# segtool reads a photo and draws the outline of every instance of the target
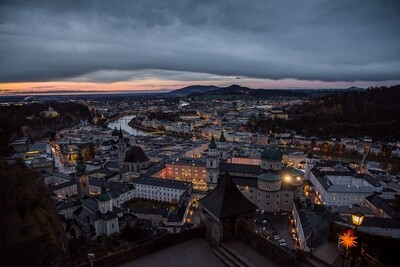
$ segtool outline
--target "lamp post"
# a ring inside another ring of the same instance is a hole
[[[93,253],[89,253],[87,254],[88,256],[90,267],[93,267],[93,261],[95,257],[95,254]]]
[[[354,235],[357,236],[357,232],[358,228],[363,222],[365,216],[361,212],[357,211],[353,213],[352,212],[351,218],[352,216],[352,222],[355,226]],[[356,260],[358,256],[358,253],[353,253],[352,266],[355,266],[356,264]],[[359,243],[359,246],[361,246],[361,243]]]
[[[343,266],[348,265],[345,263],[349,261],[345,260],[348,258],[349,254],[351,248],[356,248],[357,246],[357,240],[356,242],[357,236],[357,230],[358,228],[362,223],[364,219],[364,215],[361,213],[357,211],[358,212],[355,212],[351,215],[352,223],[355,227],[354,231],[350,230],[347,231],[341,234],[339,237],[340,244],[345,248],[343,258]],[[355,252],[353,249],[353,253],[352,253],[350,262],[351,266],[355,266],[356,262]]]

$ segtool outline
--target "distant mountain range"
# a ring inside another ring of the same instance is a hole
[[[352,87],[344,89],[253,89],[235,84],[225,87],[220,87],[211,85],[209,86],[195,85],[186,87],[169,92],[167,95],[174,97],[199,97],[222,96],[247,96],[257,98],[286,97],[303,97],[320,96],[329,94],[340,91],[361,91],[365,90],[364,88]]]
[[[213,91],[221,88],[213,85],[208,86],[198,85],[191,85],[193,86],[188,86],[183,88],[174,90],[168,93],[168,95],[173,96],[180,97],[185,96],[196,93],[206,93],[210,91]]]

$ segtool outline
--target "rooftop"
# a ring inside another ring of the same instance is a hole
[[[225,174],[221,181],[213,191],[206,196],[199,200],[205,210],[218,219],[242,214],[246,213],[253,212],[257,209],[257,206],[248,200],[239,190],[229,175]]]
[[[133,163],[141,162],[139,163],[144,162],[150,161],[149,157],[148,157],[140,146],[132,146],[128,154],[125,159],[126,162],[135,162]]]
[[[220,164],[219,168],[220,172],[231,172],[244,173],[257,174],[261,174],[263,171],[259,165],[243,164],[230,163],[220,162]]]
[[[165,187],[183,190],[189,191],[192,185],[190,182],[185,182],[176,180],[168,179],[161,179],[157,178],[145,177],[141,177],[135,178],[129,181],[131,182],[128,183],[134,184],[138,184],[155,186],[160,187]]]

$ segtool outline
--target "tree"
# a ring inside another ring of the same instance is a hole
[[[83,160],[86,161],[87,161],[95,157],[95,148],[93,144],[94,143],[90,143],[88,147],[86,148],[85,149],[83,155]]]

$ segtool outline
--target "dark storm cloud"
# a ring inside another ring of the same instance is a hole
[[[322,0],[306,1],[265,1],[231,1],[166,0],[119,1],[3,1],[0,5],[0,82],[65,80],[70,79],[106,82],[135,79],[136,74],[148,69],[208,73],[216,75],[241,76],[275,79],[291,78],[309,80],[338,81],[379,81],[400,79],[400,34],[398,28],[400,24],[400,1],[326,1]]]

